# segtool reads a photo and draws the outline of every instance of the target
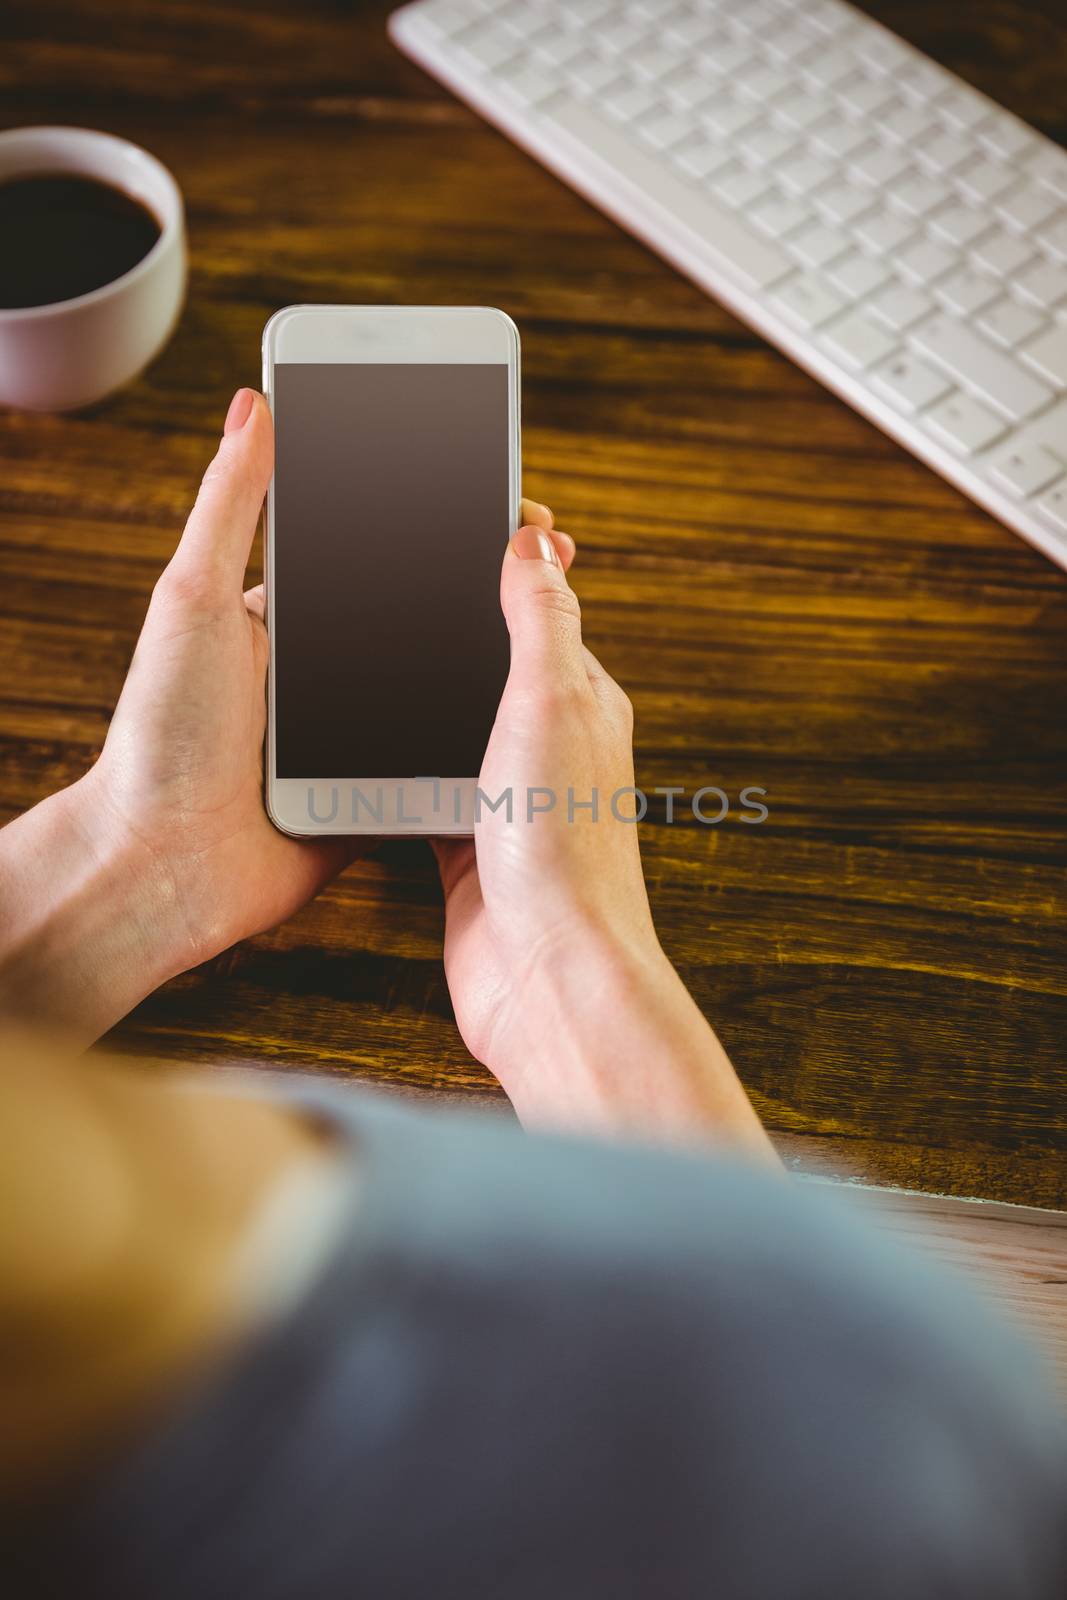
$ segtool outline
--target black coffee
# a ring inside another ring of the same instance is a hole
[[[101,287],[126,273],[145,257],[161,234],[160,223],[147,207],[120,189],[93,178],[59,173],[17,177],[0,181],[0,309],[32,307],[70,299]]]

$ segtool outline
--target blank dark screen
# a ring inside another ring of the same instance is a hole
[[[274,370],[276,437],[274,579],[276,770],[279,778],[477,776],[508,669],[508,640],[499,605],[499,570],[509,528],[508,370],[506,364],[284,364]]]

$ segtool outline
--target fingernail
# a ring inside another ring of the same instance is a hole
[[[255,396],[254,391],[249,388],[242,388],[237,391],[230,402],[224,425],[224,434],[228,435],[242,428],[247,421],[252,411]]]
[[[543,511],[550,521],[554,521],[554,515],[551,509],[546,505],[537,502],[539,509]]]
[[[551,538],[541,530],[532,525],[526,525],[518,530],[511,540],[511,546],[516,556],[522,559],[540,559],[555,565],[560,565],[558,556]]]

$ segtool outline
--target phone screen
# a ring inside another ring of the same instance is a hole
[[[508,669],[508,638],[499,603],[499,567],[509,533],[509,370],[506,364],[371,364],[277,363],[273,369],[276,446],[274,501],[275,766],[278,778],[473,777],[478,774]]]

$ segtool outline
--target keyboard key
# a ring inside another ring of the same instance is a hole
[[[943,183],[935,178],[921,175],[912,168],[900,178],[893,182],[888,195],[890,203],[914,218],[921,218],[944,203],[949,197],[949,192]]]
[[[997,213],[1010,225],[1022,231],[1036,229],[1059,209],[1057,198],[1046,189],[1016,182],[1012,187],[996,204]]]
[[[775,118],[790,127],[803,132],[819,121],[826,113],[825,101],[802,91],[797,91],[779,102],[772,108]]]
[[[912,154],[921,164],[936,172],[950,172],[974,158],[974,147],[972,141],[957,134],[942,130],[930,140],[917,143],[913,148]]]
[[[908,162],[904,154],[894,147],[877,146],[871,153],[863,156],[850,166],[850,175],[856,180],[881,188],[888,186],[908,171]]]
[[[956,392],[924,415],[924,423],[934,436],[960,454],[967,455],[983,450],[992,444],[1006,432],[1007,424],[978,402],[962,392]]]
[[[1064,454],[1067,437],[1067,397],[1060,400],[1048,410],[1027,423],[1025,430],[1025,437],[1028,442],[1040,443],[1054,455],[1061,458]]]
[[[510,5],[498,14],[499,23],[520,40],[525,40],[543,31],[544,21],[543,16],[520,3]],[[424,16],[429,17],[430,13],[426,12]]]
[[[929,296],[918,290],[895,281],[879,292],[871,303],[870,310],[891,329],[900,332],[910,327],[934,310],[934,302]]]
[[[846,7],[841,5],[838,0],[811,0],[803,9],[802,18],[804,24],[819,34],[825,34],[839,40],[851,31],[855,33],[854,14]]]
[[[1020,297],[1042,309],[1051,309],[1067,298],[1067,267],[1039,259],[1018,275],[1014,281],[1013,288]]]
[[[957,81],[947,70],[924,57],[916,55],[895,75],[897,90],[916,102],[933,103],[937,102],[956,87]]]
[[[880,111],[886,108],[894,99],[893,87],[884,80],[876,80],[868,78],[858,78],[843,85],[839,90],[839,102],[853,115],[860,118],[872,118]]]
[[[501,71],[497,80],[503,93],[524,107],[533,108],[559,92],[559,80],[541,68],[529,64],[518,68]]]
[[[447,0],[447,3],[439,3],[427,8],[423,14],[423,23],[435,36],[449,37],[468,27],[477,17],[477,9],[474,4],[460,0]]]
[[[565,25],[579,29],[596,22],[613,10],[613,0],[569,0],[562,18]],[[494,11],[499,0],[480,0],[485,10]],[[521,9],[525,10],[529,9],[524,2],[520,0]]]
[[[872,383],[877,390],[902,410],[909,413],[920,410],[938,400],[948,393],[952,386],[942,375],[911,354],[905,353],[895,357],[873,374]]]
[[[786,26],[775,29],[766,36],[765,47],[768,54],[777,60],[791,64],[810,49],[812,42],[810,33],[799,25]]]
[[[716,31],[710,18],[704,15],[691,13],[682,13],[673,15],[665,27],[665,37],[678,48],[684,51],[689,51],[704,41]]]
[[[1064,475],[1064,465],[1040,444],[1032,444],[1016,441],[1008,445],[990,464],[991,474],[999,483],[1020,498],[1029,497],[1047,488]]]
[[[1038,243],[1061,261],[1067,261],[1067,214],[1061,214],[1042,227],[1038,233]]]
[[[1034,131],[1008,112],[996,109],[977,131],[977,138],[995,154],[1005,159],[1014,161],[1036,143]]]
[[[969,131],[974,129],[981,123],[997,108],[977,91],[964,84],[957,84],[939,97],[938,110],[942,116],[957,128]]]
[[[788,91],[793,85],[793,77],[773,67],[760,62],[744,72],[735,79],[735,86],[742,95],[762,105],[779,97]]]
[[[896,249],[914,234],[914,224],[904,217],[886,211],[872,212],[855,224],[855,236],[868,248],[881,252],[890,252]]]
[[[718,32],[697,48],[697,57],[703,67],[721,77],[729,79],[751,59],[751,46],[731,38],[725,34]]]
[[[780,21],[775,0],[745,0],[744,8],[729,8],[726,21],[739,32],[757,34],[770,25],[777,25]]]
[[[958,204],[949,207],[930,219],[929,228],[939,238],[958,247],[964,247],[989,230],[990,220],[984,212],[962,204]]]
[[[1067,388],[1067,324],[1057,323],[1047,332],[1019,352],[1022,360],[1059,388]],[[1067,451],[1067,431],[1065,431],[1063,443]]]
[[[934,125],[930,114],[922,107],[896,101],[874,119],[882,132],[895,142],[909,146],[914,151],[925,145]]]
[[[633,47],[641,40],[644,34],[643,26],[627,20],[621,16],[613,15],[596,25],[596,44],[598,49],[618,55],[627,56],[633,51]]]
[[[711,100],[701,107],[698,114],[710,133],[721,139],[730,138],[758,119],[759,111],[756,106],[720,97]]]
[[[857,75],[856,61],[845,48],[823,48],[804,62],[801,69],[805,78],[817,88],[828,89],[845,82]]]
[[[995,305],[985,310],[978,320],[978,326],[998,343],[1013,348],[1037,331],[1042,324],[1039,315],[1009,299],[1002,299]]]
[[[634,51],[628,62],[629,70],[646,82],[655,83],[677,70],[679,63],[676,52],[659,49]]]
[[[689,71],[662,84],[661,92],[672,106],[680,110],[692,110],[704,104],[710,97],[713,90],[713,83],[700,73]]]
[[[563,138],[647,196],[649,207],[675,228],[697,240],[702,251],[714,257],[728,279],[752,288],[766,287],[785,275],[791,266],[789,259],[772,241],[756,233],[673,171],[667,163],[647,152],[625,132],[581,103],[561,101],[552,103],[542,114],[547,125],[555,128]]]
[[[946,317],[936,317],[916,328],[909,336],[909,341],[921,354],[946,371],[959,383],[977,391],[982,398],[1013,421],[1019,421],[1053,399],[1051,391],[1020,367],[1016,361],[962,323]]]
[[[881,327],[862,310],[849,313],[823,332],[823,341],[832,354],[851,367],[865,369],[883,359],[896,347],[897,341],[885,328]]]
[[[855,252],[830,268],[828,274],[829,280],[837,290],[850,299],[861,299],[882,286],[890,277],[890,269],[879,260]]]
[[[880,29],[863,30],[858,34],[855,52],[869,70],[891,75],[903,64],[908,62],[912,56],[911,50],[905,43]]]
[[[548,29],[533,42],[534,55],[538,61],[551,67],[561,67],[585,53],[586,46],[581,35],[559,29]]]
[[[774,304],[792,320],[805,329],[811,329],[819,326],[844,309],[844,302],[827,288],[821,277],[809,276],[799,276],[789,281],[774,297]]]
[[[999,298],[1001,291],[1000,283],[988,276],[965,267],[940,281],[934,291],[936,296],[946,307],[962,316],[969,316]]]
[[[1062,200],[1067,199],[1067,152],[1046,140],[1035,140],[1033,149],[1026,157],[1027,172],[1042,185],[1047,187]]]
[[[811,214],[808,206],[798,201],[782,198],[762,201],[752,212],[750,220],[773,237],[782,237],[792,233],[809,219]]]
[[[979,265],[1000,276],[1010,276],[1028,261],[1033,253],[1030,245],[1001,230],[997,230],[974,245],[971,252],[972,259]]]
[[[851,243],[847,235],[829,226],[814,223],[793,237],[789,243],[789,248],[807,266],[818,267],[836,259],[851,248]]]
[[[586,54],[570,64],[566,69],[565,76],[568,83],[577,93],[590,96],[599,94],[610,85],[614,83],[618,73],[617,65],[602,58]]]
[[[826,155],[838,160],[843,160],[867,145],[871,139],[869,129],[864,125],[836,118],[832,118],[813,130],[811,134],[812,144],[821,155]]]
[[[662,114],[646,119],[639,124],[638,130],[644,140],[656,149],[667,150],[691,137],[694,131],[692,121],[688,118],[683,118],[669,114]]]
[[[739,209],[747,207],[766,193],[769,187],[769,180],[765,172],[752,170],[738,165],[724,171],[713,179],[712,184],[715,193],[731,206]]]
[[[692,143],[675,148],[670,152],[671,158],[678,167],[690,177],[699,180],[706,178],[710,174],[725,167],[730,161],[729,155],[722,145],[705,140],[700,139]]]
[[[813,204],[831,221],[845,224],[871,209],[876,202],[876,198],[872,191],[861,189],[855,185],[842,181],[829,186],[813,196]]]
[[[463,60],[480,71],[493,71],[512,59],[517,54],[517,43],[513,35],[502,28],[488,27],[483,23],[478,23],[468,31],[451,40],[451,48],[461,53]]]
[[[928,239],[921,239],[898,255],[894,264],[898,271],[904,274],[917,285],[931,284],[957,265],[958,258],[956,254]]]
[[[657,104],[656,96],[647,87],[626,82],[622,88],[609,94],[605,99],[604,104],[607,112],[621,122],[632,123],[652,110]]]
[[[998,162],[991,160],[980,160],[954,174],[954,181],[967,198],[978,204],[990,201],[1018,182],[1018,175],[1013,170]]]
[[[780,167],[776,175],[782,185],[797,194],[807,194],[827,181],[833,174],[833,170],[828,164],[813,157],[802,155],[791,159]]]
[[[1049,522],[1054,529],[1062,534],[1067,534],[1067,487],[1062,486],[1051,490],[1037,501],[1035,509]]]
[[[773,163],[780,160],[786,155],[795,150],[796,144],[795,138],[783,130],[764,124],[743,133],[739,140],[739,146],[746,157],[761,164]]]

